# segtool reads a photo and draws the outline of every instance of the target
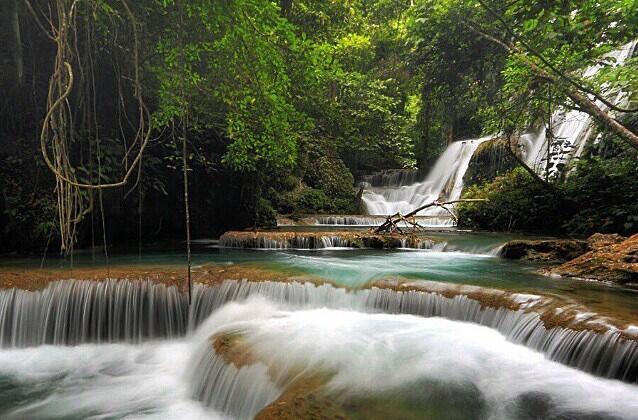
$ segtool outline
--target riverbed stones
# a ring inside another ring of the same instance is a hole
[[[588,242],[583,240],[565,239],[553,239],[549,240],[516,240],[510,241],[504,245],[500,253],[501,256],[508,259],[523,259],[533,261],[560,262],[571,260],[587,252],[589,248]]]

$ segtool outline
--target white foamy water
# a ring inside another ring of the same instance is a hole
[[[293,379],[316,373],[328,374],[324,390],[344,402],[360,399],[373,400],[409,393],[410,397],[403,403],[413,411],[426,413],[437,402],[428,397],[432,388],[446,389],[445,396],[453,407],[456,400],[465,402],[468,395],[480,402],[480,407],[458,406],[458,412],[478,419],[559,418],[602,418],[635,419],[638,412],[638,386],[599,378],[548,360],[544,356],[525,347],[508,342],[501,334],[487,327],[439,318],[422,318],[409,315],[372,314],[341,310],[323,309],[291,311],[260,299],[251,299],[246,302],[229,304],[212,315],[197,331],[200,342],[213,333],[226,332],[239,333],[262,367],[254,372],[254,378],[248,378],[235,368],[217,370],[214,377],[201,378],[202,366],[220,364],[219,358],[210,353],[210,343],[205,344],[197,369],[190,372],[203,389],[221,389],[208,381],[219,381],[228,384],[224,393],[234,399],[232,390],[250,384],[256,394],[272,399]],[[211,404],[220,404],[212,397]]]
[[[326,374],[324,389],[338,402],[368,404],[393,400],[420,418],[437,419],[448,412],[452,418],[495,419],[567,418],[635,419],[638,411],[638,386],[614,380],[602,379],[549,360],[540,353],[509,341],[495,329],[475,324],[434,317],[426,318],[411,315],[370,313],[341,309],[307,308],[269,301],[262,297],[250,297],[244,301],[225,304],[214,312],[194,331],[183,338],[134,344],[114,344],[67,346],[46,346],[0,350],[0,417],[10,419],[72,419],[76,418],[169,419],[250,418],[279,396],[292,379],[315,373]],[[240,368],[230,365],[213,352],[210,338],[219,333],[240,334],[246,346],[256,357],[258,363]]]
[[[370,187],[364,191],[362,199],[368,214],[373,215],[390,215],[399,212],[406,214],[412,211],[421,205],[440,199],[452,201],[460,198],[463,187],[463,177],[467,169],[472,156],[479,145],[492,137],[486,137],[477,139],[452,142],[439,158],[425,180],[408,185],[398,186]],[[447,212],[439,208],[431,208],[420,212],[419,216],[450,216]],[[441,224],[451,225],[454,220],[446,218]]]
[[[190,387],[184,375],[193,351],[192,343],[171,341],[134,345],[123,344],[66,346],[43,346],[25,349],[0,350],[0,390],[4,400],[9,395],[17,395],[12,398],[14,406],[6,411],[0,411],[0,417],[4,419],[83,419],[87,418],[166,419],[219,419],[221,415],[190,398]],[[6,407],[6,399],[0,407]]]

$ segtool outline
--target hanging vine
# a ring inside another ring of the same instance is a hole
[[[92,131],[96,139],[98,168],[97,181],[84,182],[78,178],[77,169],[72,162],[71,151],[74,135],[74,108],[71,107],[69,99],[74,86],[74,73],[72,63],[76,63],[82,72],[82,61],[78,58],[77,35],[75,31],[79,0],[56,0],[48,18],[50,30],[47,35],[55,42],[56,52],[53,72],[49,82],[47,101],[47,110],[40,135],[40,147],[45,163],[55,176],[59,225],[62,253],[67,254],[72,253],[76,237],[78,224],[92,208],[92,201],[84,190],[98,190],[102,218],[104,213],[101,196],[103,189],[119,187],[125,185],[141,161],[145,149],[151,137],[150,114],[144,102],[140,71],[140,46],[137,21],[126,0],[119,0],[133,29],[133,95],[137,101],[138,125],[132,142],[124,142],[123,176],[117,181],[102,183],[101,153],[97,119],[92,125]],[[91,100],[95,104],[95,86],[94,78],[87,89],[92,91]],[[93,78],[93,64],[92,58],[88,63]],[[34,17],[39,18],[32,6],[28,5]],[[93,106],[93,118],[96,118],[97,110]],[[102,219],[102,231],[105,236],[105,225]],[[121,92],[118,92],[118,101],[121,101]],[[85,48],[91,48],[90,42]],[[134,153],[134,158],[129,160]]]

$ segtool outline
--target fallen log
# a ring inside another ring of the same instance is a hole
[[[400,222],[410,227],[411,225],[414,230],[427,230],[423,226],[418,223],[415,218],[418,213],[428,208],[435,207],[441,207],[451,215],[455,222],[458,222],[457,216],[448,208],[444,206],[464,202],[482,202],[489,201],[486,199],[460,199],[450,201],[442,202],[438,200],[423,205],[413,210],[404,216],[399,212],[396,213],[387,217],[386,221],[374,230],[375,233],[393,233],[397,232],[403,235],[406,233],[399,227]]]

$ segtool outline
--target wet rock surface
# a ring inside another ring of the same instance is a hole
[[[544,270],[545,274],[573,277],[623,284],[629,284],[638,285],[638,234],[625,238],[619,235],[608,235],[596,234],[588,239],[590,251],[559,266]]]
[[[533,261],[560,262],[568,261],[578,257],[588,251],[589,246],[587,241],[570,239],[556,239],[552,240],[514,240],[507,243],[503,246],[500,255],[505,258],[510,259],[523,259]]]

